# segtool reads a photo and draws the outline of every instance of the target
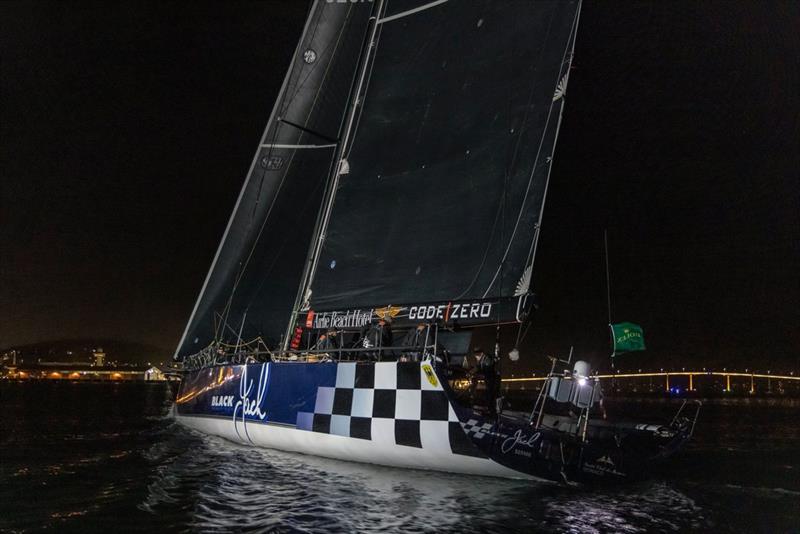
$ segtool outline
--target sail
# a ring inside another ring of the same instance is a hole
[[[403,313],[426,319],[452,314],[458,302],[457,318],[511,319],[520,317],[512,304],[503,311],[491,302],[528,295],[532,273],[532,265],[569,72],[581,2],[562,0],[526,2],[469,1],[397,2],[391,0],[383,4],[366,81],[359,95],[358,113],[342,159],[336,190],[304,304],[312,310],[348,310],[366,315],[377,306],[399,305]],[[420,314],[420,303],[433,303]]]
[[[196,353],[213,342],[234,343],[259,337],[272,347],[279,340],[291,312],[326,184],[334,157],[346,107],[351,95],[356,68],[365,43],[365,36],[372,7],[367,3],[335,3],[320,1],[313,5],[274,108],[214,259],[175,354],[176,358]]]

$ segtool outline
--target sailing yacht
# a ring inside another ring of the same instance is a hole
[[[576,362],[572,373],[552,374],[538,396],[532,413],[511,412],[487,393],[494,371],[465,373],[462,361],[472,351],[474,329],[517,329],[531,318],[533,270],[550,172],[565,100],[581,5],[579,0],[541,0],[534,2],[384,0],[343,2],[315,1],[238,199],[175,354],[186,368],[175,406],[176,419],[188,427],[244,444],[359,462],[482,475],[572,481],[633,476],[677,451],[689,438],[696,418],[676,416],[669,425],[611,424],[596,415],[602,392],[583,362]],[[501,354],[500,342],[484,359],[490,370]]]

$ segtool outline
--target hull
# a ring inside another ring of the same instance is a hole
[[[189,373],[184,379],[176,403],[175,414],[179,422],[193,429],[244,444],[337,459],[405,468],[436,470],[476,475],[517,478],[533,478],[530,474],[517,471],[492,460],[471,442],[431,365],[415,363],[271,363],[217,367]]]
[[[588,440],[571,430],[558,430],[558,421],[534,430],[525,416],[489,419],[478,411],[455,402],[456,397],[443,376],[446,370],[438,370],[431,363],[391,362],[272,362],[244,365],[227,365],[193,371],[184,377],[175,405],[176,419],[187,427],[243,444],[338,459],[404,468],[435,470],[483,476],[580,482],[637,477],[647,473],[653,465],[675,453],[691,434],[679,428],[648,425],[611,425],[602,421],[588,425]]]

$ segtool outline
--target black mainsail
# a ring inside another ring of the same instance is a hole
[[[237,344],[257,337],[274,347],[283,331],[294,301],[336,149],[344,112],[350,100],[356,68],[364,46],[368,21],[373,8],[369,3],[336,3],[317,1],[313,5],[284,82],[217,252],[175,354],[176,359],[196,353],[214,343]]]
[[[519,319],[518,308],[495,306],[490,317],[473,303],[522,297],[529,293],[533,262],[577,28],[580,2],[563,0],[524,2],[469,1],[399,2],[381,2],[365,82],[358,89],[355,113],[334,179],[334,192],[326,202],[329,212],[320,224],[320,235],[295,313],[306,310],[339,310],[422,303],[473,301],[469,309],[487,322]]]

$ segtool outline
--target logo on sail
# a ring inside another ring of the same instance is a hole
[[[282,168],[284,161],[283,157],[275,155],[271,156],[266,156],[262,158],[261,163],[262,167],[268,170],[279,170]]]

